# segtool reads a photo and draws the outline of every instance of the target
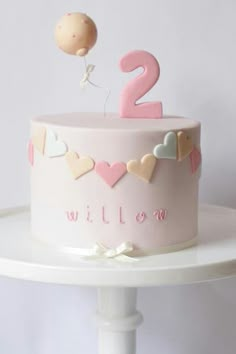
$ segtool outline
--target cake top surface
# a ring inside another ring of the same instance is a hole
[[[190,129],[195,127],[200,126],[200,123],[194,120],[189,119],[181,117],[171,116],[165,116],[164,119],[134,119],[136,118],[126,119],[120,118],[119,114],[111,113],[107,113],[105,117],[103,113],[84,113],[72,113],[52,115],[48,115],[37,117],[32,120],[35,123],[72,128],[77,128],[87,130],[94,129],[103,130],[136,131],[150,131],[156,130],[160,131],[173,130]]]

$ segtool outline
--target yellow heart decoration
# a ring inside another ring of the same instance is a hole
[[[178,143],[177,141],[178,149],[178,161],[182,161],[183,160],[192,152],[193,148],[193,144],[191,138],[185,132],[181,131],[177,133],[177,137]]]
[[[89,157],[79,157],[79,155],[75,152],[68,152],[65,157],[68,165],[75,179],[79,179],[78,178],[92,170],[94,167],[94,161]]]
[[[127,171],[132,174],[133,174],[146,182],[150,182],[151,179],[156,165],[157,164],[157,160],[155,156],[151,154],[146,154],[141,160],[141,161],[136,160],[132,160],[127,163]]]
[[[46,137],[46,128],[44,127],[40,127],[35,130],[35,131],[32,138],[32,142],[35,148],[42,154],[44,154],[45,145]]]

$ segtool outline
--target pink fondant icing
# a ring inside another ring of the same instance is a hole
[[[111,187],[112,187],[127,173],[126,164],[121,162],[116,162],[111,165],[104,161],[103,161],[96,163],[95,168],[96,173]]]
[[[110,188],[95,172],[88,173],[86,177],[75,181],[68,172],[65,156],[50,159],[38,153],[37,162],[31,170],[31,195],[32,235],[41,241],[58,246],[64,246],[84,248],[92,248],[96,242],[102,242],[106,247],[113,248],[119,246],[122,242],[129,241],[134,245],[135,251],[143,254],[159,252],[166,247],[185,247],[186,243],[190,245],[197,234],[198,196],[199,173],[191,174],[189,157],[182,161],[167,159],[158,159],[158,173],[153,175],[151,183],[147,184],[129,174],[122,178],[115,188]],[[95,161],[128,161],[141,158],[144,154],[152,152],[154,146],[162,144],[167,133],[171,131],[175,132],[184,131],[191,139],[194,146],[200,147],[200,124],[193,120],[175,117],[165,117],[159,120],[153,119],[120,119],[119,115],[109,114],[104,118],[103,114],[87,113],[76,113],[63,115],[48,116],[37,118],[32,121],[32,135],[38,127],[45,127],[53,130],[58,137],[68,145],[70,151],[77,151],[80,156],[92,156]],[[162,209],[168,211],[167,216],[161,220],[162,215],[155,212]]]
[[[123,118],[162,118],[162,106],[161,102],[135,103],[140,99],[155,85],[159,78],[160,73],[160,69],[159,64],[155,57],[151,54],[145,51],[141,50],[138,50],[127,53],[120,61],[120,69],[124,72],[130,72],[142,66],[144,70],[139,76],[132,80],[126,85],[121,94],[120,103],[120,116]]]
[[[119,210],[119,223],[121,224],[125,224],[125,221],[123,219],[122,207],[120,207]]]
[[[155,210],[153,214],[154,217],[159,221],[165,220],[167,216],[167,210],[165,209],[157,209],[159,210]]]
[[[142,223],[144,222],[147,216],[145,213],[145,212],[142,211],[142,212],[137,213],[136,218],[137,223],[141,224]]]
[[[103,205],[102,210],[102,220],[104,224],[108,224],[111,222],[107,220],[105,214],[105,208]]]
[[[90,208],[88,205],[87,210],[87,216],[86,220],[90,223],[94,222],[93,221],[91,218],[91,215]]]
[[[78,219],[78,215],[79,217],[78,211],[74,212],[75,211],[67,211],[66,214],[68,221],[72,222],[70,221],[76,222]]]

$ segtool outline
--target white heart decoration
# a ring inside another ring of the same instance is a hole
[[[67,147],[65,143],[62,141],[58,140],[56,135],[51,129],[47,129],[46,135],[45,148],[45,155],[49,157],[57,157],[65,155],[67,151]]]

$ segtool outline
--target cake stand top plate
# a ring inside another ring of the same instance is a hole
[[[140,258],[137,262],[128,263],[115,260],[85,260],[77,256],[58,252],[32,240],[30,234],[30,211],[26,208],[11,209],[0,212],[0,275],[21,279],[51,283],[103,287],[138,287],[168,285],[190,283],[232,276],[236,275],[236,210],[220,207],[205,205],[200,207],[199,224],[199,242],[197,246],[178,252]]]

